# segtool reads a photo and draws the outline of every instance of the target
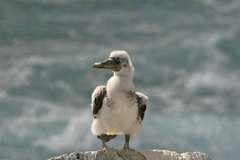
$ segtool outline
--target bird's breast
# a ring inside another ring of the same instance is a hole
[[[113,109],[115,109],[130,108],[136,105],[136,97],[127,92],[113,92],[115,93],[113,93],[108,94],[107,92],[107,97],[106,101],[108,106]]]
[[[116,111],[119,110],[124,110],[124,108],[127,109],[133,107],[136,101],[135,94],[131,94],[134,93],[135,88],[133,83],[132,80],[129,79],[124,77],[113,76],[108,80],[106,88],[107,90],[107,98],[111,101],[110,105],[112,106],[108,105],[109,106]]]

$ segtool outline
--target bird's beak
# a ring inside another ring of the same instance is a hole
[[[111,58],[107,59],[107,60],[102,62],[98,62],[94,63],[93,67],[96,68],[101,68],[110,69],[114,71],[120,71],[121,69],[121,65],[112,59]]]

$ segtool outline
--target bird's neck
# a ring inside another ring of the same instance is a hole
[[[123,69],[117,72],[113,72],[113,76],[116,76],[120,78],[132,80],[131,81],[133,80],[134,72],[130,69]]]
[[[135,91],[135,86],[133,81],[133,77],[132,76],[120,75],[114,74],[108,81],[107,86],[107,90],[108,94],[112,94],[124,92]]]
[[[119,73],[113,72],[113,76],[111,76],[120,79],[118,80],[129,81],[133,81],[133,74],[131,73],[125,74],[127,73]]]

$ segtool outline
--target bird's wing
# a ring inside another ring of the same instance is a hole
[[[93,92],[92,95],[92,104],[91,104],[93,116],[96,117],[96,116],[101,108],[103,103],[103,100],[106,94],[106,87],[104,86],[97,86]]]
[[[137,98],[138,108],[138,118],[142,121],[144,118],[145,111],[147,106],[148,97],[144,94],[140,92],[135,92]]]

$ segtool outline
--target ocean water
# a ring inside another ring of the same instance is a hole
[[[135,80],[137,89],[147,94],[150,100],[143,126],[138,134],[131,140],[131,146],[138,148],[155,148],[175,150],[179,152],[194,151],[207,152],[213,160],[234,160],[239,159],[240,142],[240,9],[240,0],[152,0],[148,1],[140,0],[136,1],[90,0],[0,0],[0,160],[42,160],[61,153],[85,150],[91,150],[100,148],[100,143],[90,132],[91,115],[90,110],[90,96],[95,86],[105,83],[111,74],[110,71],[93,69],[92,64],[96,61],[105,59],[112,49],[126,49],[131,55],[135,68]],[[124,137],[119,137],[108,145],[115,147],[121,147]]]

